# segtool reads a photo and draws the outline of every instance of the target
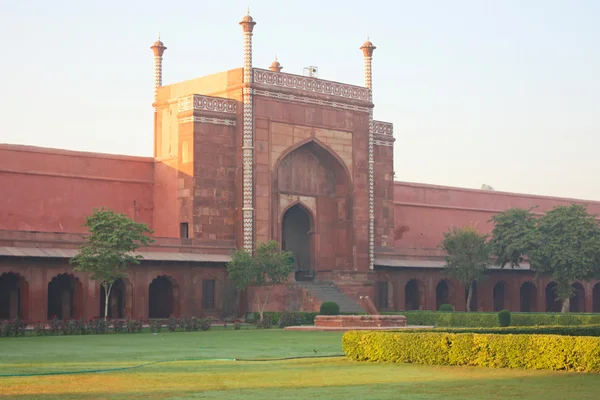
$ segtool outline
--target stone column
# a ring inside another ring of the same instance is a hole
[[[252,36],[255,23],[249,13],[238,23],[242,26],[244,35],[244,54],[243,77],[244,82],[243,93],[243,125],[242,140],[243,162],[243,194],[242,201],[243,223],[243,247],[247,252],[252,252],[253,248],[253,222],[254,218],[253,211],[253,127],[252,90],[251,86],[252,78]]]
[[[369,114],[368,150],[368,171],[369,205],[369,268],[374,270],[374,256],[375,234],[374,221],[375,217],[374,206],[374,140],[373,117],[373,110],[371,107]],[[376,48],[368,39],[360,48],[363,52],[365,68],[365,85],[369,90],[369,101],[373,102],[372,93],[372,58],[373,52]]]
[[[164,52],[167,48],[165,47],[163,43],[160,39],[160,34],[158,40],[150,47],[153,51],[154,55],[154,101],[158,100],[157,99],[157,91],[160,86],[162,86],[162,61]]]

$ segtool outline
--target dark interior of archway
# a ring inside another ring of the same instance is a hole
[[[546,312],[560,312],[562,307],[561,301],[557,298],[557,294],[556,290],[557,284],[551,281],[546,287],[545,292],[546,308]]]
[[[593,287],[592,296],[593,304],[593,308],[592,312],[599,313],[600,313],[600,283],[598,283]]]
[[[570,298],[570,312],[574,312],[576,313],[581,312],[585,312],[585,290],[580,283],[576,283],[572,285],[574,296]]]
[[[54,278],[48,285],[48,319],[52,319],[55,315],[59,319],[64,319],[75,318],[75,297],[76,281],[72,276],[65,274],[61,274]]]
[[[470,306],[471,311],[477,311],[478,304],[477,297],[478,297],[477,290],[477,282],[473,282],[472,284],[473,290],[471,301],[471,308]],[[469,289],[465,288],[465,306],[466,306],[468,299],[468,290]]]
[[[499,282],[494,286],[493,293],[493,303],[494,311],[500,311],[504,309],[505,309],[505,286],[504,282]]]
[[[120,279],[115,281],[111,289],[108,310],[108,318],[118,318],[120,319],[125,317],[125,283]],[[105,311],[105,304],[106,292],[104,286],[101,285],[100,298],[100,310],[99,314],[103,319]]]
[[[294,266],[296,271],[307,272],[311,270],[311,227],[309,215],[305,209],[299,205],[294,205],[284,213],[282,224],[282,249],[292,253],[294,258]]]
[[[420,293],[418,281],[413,279],[408,282],[405,287],[405,310],[419,310],[420,306],[421,306],[420,301]]]
[[[174,313],[174,295],[173,286],[170,280],[164,276],[159,276],[151,282],[149,289],[149,318],[167,318]]]
[[[22,318],[21,313],[21,295],[20,278],[17,274],[11,273],[8,273],[0,275],[0,319],[11,319]]]
[[[537,305],[537,290],[535,286],[530,282],[526,282],[521,286],[520,291],[520,312],[532,312],[536,311]]]
[[[449,304],[449,289],[448,284],[445,280],[441,280],[436,287],[436,310],[439,310],[440,306],[444,304]]]

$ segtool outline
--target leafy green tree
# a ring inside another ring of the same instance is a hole
[[[531,247],[532,233],[536,227],[536,220],[531,209],[512,208],[493,216],[491,221],[494,225],[490,242],[492,252],[497,258],[497,265],[503,268],[507,265],[513,268],[517,267],[524,262],[524,258]]]
[[[471,312],[471,304],[473,293],[473,284],[483,278],[490,263],[490,247],[487,241],[487,235],[481,233],[471,226],[466,226],[461,228],[453,227],[451,231],[446,232],[440,246],[446,253],[446,258],[445,272],[463,283],[468,290],[467,307],[467,311]]]
[[[108,307],[112,287],[115,281],[126,276],[126,268],[132,264],[138,264],[143,256],[132,254],[141,245],[146,246],[154,240],[145,235],[153,233],[145,224],[137,223],[133,221],[124,214],[118,214],[110,210],[105,210],[103,206],[100,210],[94,209],[93,214],[87,217],[83,226],[87,227],[90,233],[85,243],[81,246],[77,255],[70,259],[70,263],[75,264],[75,270],[90,273],[90,278],[100,282],[105,291],[105,320],[108,315]]]
[[[570,206],[559,206],[538,219],[536,228],[532,235],[529,257],[531,264],[538,273],[549,273],[557,283],[557,298],[562,301],[562,312],[568,312],[570,307],[570,299],[574,294],[571,284],[578,280],[591,280],[600,269],[600,228],[594,216],[587,213],[586,207],[574,204]]]
[[[254,256],[244,249],[236,251],[227,265],[227,269],[229,278],[234,284],[238,290],[243,290],[253,286],[259,286],[265,288],[264,300],[261,300],[257,290],[255,296],[261,322],[268,302],[271,289],[276,285],[285,282],[288,276],[293,271],[292,254],[288,252],[280,251],[279,244],[275,241],[270,241],[267,243],[262,243],[257,246]]]
[[[521,262],[527,260],[538,275],[542,273],[551,274],[557,284],[556,295],[562,303],[562,312],[569,312],[570,299],[573,295],[572,283],[579,280],[590,280],[600,272],[600,227],[594,216],[589,214],[584,206],[574,204],[570,206],[559,206],[538,218],[534,218],[530,210],[510,209],[496,216],[491,220],[496,224],[493,233],[493,252],[498,258],[497,264],[503,267],[507,264],[517,268]]]

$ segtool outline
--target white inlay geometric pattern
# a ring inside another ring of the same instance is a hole
[[[363,87],[322,80],[303,76],[289,74],[260,69],[254,69],[254,83],[276,86],[307,91],[317,93],[347,98],[367,101],[369,98],[369,90]]]
[[[185,117],[178,120],[179,124],[192,123],[202,123],[218,125],[236,126],[236,119],[230,119],[210,117],[194,116],[190,117]]]
[[[369,124],[368,147],[368,176],[369,198],[369,268],[374,270],[374,262],[375,254],[374,250],[375,244],[375,229],[374,222],[375,218],[374,205],[374,132],[373,111],[372,107],[369,111]],[[372,57],[365,55],[364,59],[365,65],[365,85],[368,89],[369,101],[372,102]]]
[[[253,151],[253,120],[252,91],[250,87],[243,88],[243,193],[243,206],[242,210],[243,214],[243,246],[245,250],[251,253],[253,250]],[[244,30],[244,83],[252,83],[252,32]]]
[[[342,103],[299,96],[288,94],[281,93],[258,89],[253,89],[253,95],[273,98],[308,104],[331,107],[336,108],[353,111],[366,112],[370,112],[372,108],[357,106],[350,104]]]
[[[391,123],[379,121],[373,121],[374,134],[381,135],[386,135],[393,136],[393,124]]]
[[[234,114],[236,113],[236,101],[230,99],[206,96],[195,94],[178,99],[178,112],[182,112],[192,110],[219,112]]]

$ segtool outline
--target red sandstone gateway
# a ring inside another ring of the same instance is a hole
[[[162,85],[162,61],[166,46],[159,40],[152,46],[155,64],[154,133],[155,150],[152,158],[110,155],[0,144],[0,185],[7,189],[0,198],[0,318],[20,318],[31,321],[52,318],[92,317],[102,315],[103,289],[84,273],[74,272],[68,261],[82,242],[83,220],[97,206],[124,213],[155,230],[156,243],[140,251],[145,261],[129,270],[129,276],[115,285],[109,315],[114,318],[164,318],[170,315],[232,315],[235,309],[232,285],[227,282],[225,265],[234,248],[251,248],[257,243],[273,239],[294,254],[296,273],[277,290],[271,309],[317,310],[322,301],[337,301],[343,311],[362,311],[357,302],[359,295],[371,296],[380,310],[435,309],[447,302],[464,311],[466,299],[464,287],[440,274],[445,261],[437,246],[450,225],[474,224],[489,231],[488,219],[495,213],[510,207],[539,207],[540,213],[574,200],[393,182],[393,124],[374,120],[371,86],[371,62],[375,47],[369,40],[361,47],[365,68],[363,86],[328,81],[309,76],[286,73],[278,60],[265,70],[252,65],[252,38],[256,22],[248,15],[241,20],[244,48],[242,68],[169,85]],[[489,311],[503,309],[529,311],[555,310],[549,277],[536,278],[526,266],[519,271],[495,270],[476,289],[472,309]],[[600,284],[576,282],[577,297],[571,302],[574,311],[600,311]],[[254,309],[252,289],[242,297],[241,311]],[[600,203],[575,201],[587,205],[590,213],[600,213]]]

